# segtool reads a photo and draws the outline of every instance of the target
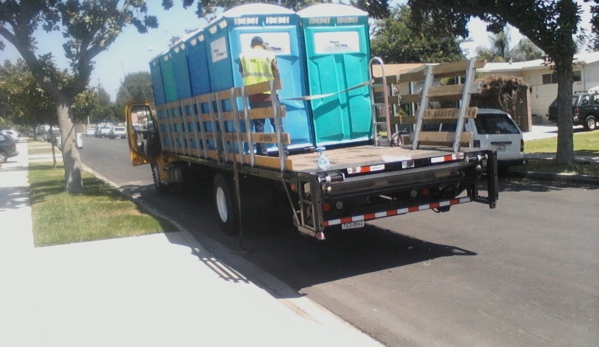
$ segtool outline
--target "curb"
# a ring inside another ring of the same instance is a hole
[[[117,184],[82,163],[82,168],[119,191],[133,202],[141,207],[148,213],[160,218],[167,220],[177,228],[194,253],[199,250],[215,256],[227,265],[238,271],[244,272],[253,284],[265,291],[281,304],[296,314],[312,321],[329,327],[350,329],[368,336],[376,343],[380,343],[379,341],[326,308],[297,292],[287,285],[267,272],[241,257],[237,256],[234,252],[208,237],[203,238],[203,242],[208,244],[207,248],[195,238],[192,233],[181,225],[144,202],[126,192]],[[215,252],[207,251],[210,249]]]

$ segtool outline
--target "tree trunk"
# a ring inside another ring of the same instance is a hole
[[[556,71],[558,82],[558,98],[557,96],[558,112],[557,123],[558,129],[556,163],[568,165],[574,163],[573,132],[572,89],[573,80],[572,73],[572,57],[562,56],[559,61],[555,61],[556,67]]]
[[[81,163],[78,150],[76,143],[76,130],[72,118],[71,103],[63,101],[57,104],[58,123],[60,128],[62,152],[65,174],[65,188],[68,193],[74,194],[83,192],[83,185],[81,167]]]

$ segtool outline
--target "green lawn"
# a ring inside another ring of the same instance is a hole
[[[53,168],[51,162],[43,163],[30,163],[29,170],[30,193],[32,208],[34,242],[36,247],[132,236],[172,231],[177,231],[176,227],[164,219],[156,218],[145,211],[119,191],[87,172],[83,172],[84,193],[73,195],[65,192],[64,185],[64,167],[60,164]],[[44,153],[35,142],[32,152],[36,154]],[[50,147],[48,143],[47,147],[46,153],[50,153]]]
[[[531,171],[553,173],[566,173],[584,175],[599,176],[599,164],[593,161],[578,161],[571,165],[556,165],[553,159],[530,159],[526,165],[514,167],[510,170],[517,171]],[[599,131],[581,132],[574,134],[574,151],[576,156],[599,157]],[[548,138],[545,139],[526,141],[524,147],[526,153],[553,154],[553,158],[556,152],[557,146],[557,138]]]

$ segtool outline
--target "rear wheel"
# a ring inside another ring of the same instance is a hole
[[[591,131],[595,130],[596,128],[596,123],[597,121],[595,117],[593,116],[588,116],[586,119],[584,126],[586,130]]]
[[[168,186],[164,183],[161,181],[158,165],[155,163],[151,163],[151,167],[154,184],[155,187],[158,192],[162,194],[162,193],[166,193],[168,190]]]
[[[7,161],[8,157],[4,152],[0,152],[0,163],[5,163]]]
[[[226,178],[222,174],[217,174],[214,179],[213,192],[214,202],[221,226],[222,232],[227,235],[235,235],[238,231],[238,219],[234,195],[233,194],[232,184],[231,180]]]

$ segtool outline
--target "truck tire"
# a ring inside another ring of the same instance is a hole
[[[223,175],[217,174],[214,179],[213,188],[213,194],[216,211],[221,227],[222,232],[227,235],[234,235],[238,233],[238,217],[237,208],[233,191],[233,184],[230,179],[226,179]]]
[[[168,186],[164,183],[162,181],[160,177],[159,172],[158,165],[155,163],[151,163],[152,177],[153,177],[154,185],[159,194],[163,194],[167,192],[168,192]]]
[[[596,124],[597,120],[596,119],[594,116],[588,116],[585,121],[585,122],[584,126],[586,130],[591,131],[595,130],[596,128]]]
[[[3,152],[0,151],[0,163],[5,163],[7,161],[8,157],[8,155]]]

